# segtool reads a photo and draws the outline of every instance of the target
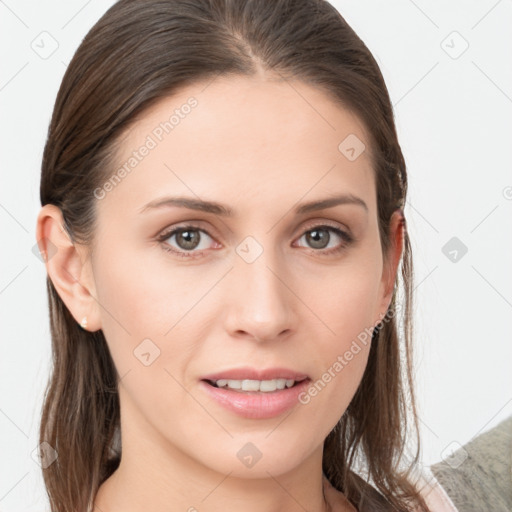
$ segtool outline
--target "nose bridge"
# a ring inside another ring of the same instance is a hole
[[[282,281],[286,282],[285,276],[281,275],[283,266],[278,256],[279,252],[268,243],[269,237],[261,241],[252,236],[248,236],[235,248],[236,254],[232,278],[236,281],[232,288],[233,295],[229,301],[231,306],[229,328],[234,331],[243,331],[260,340],[276,338],[282,331],[289,329],[291,307],[290,302],[290,292]]]

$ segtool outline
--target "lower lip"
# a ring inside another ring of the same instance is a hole
[[[310,379],[305,379],[291,388],[287,388],[273,392],[248,392],[236,391],[224,388],[217,388],[205,381],[201,381],[200,384],[205,391],[215,400],[221,405],[227,409],[243,417],[251,419],[265,419],[275,417],[285,412],[294,406],[299,402],[298,395],[307,389]]]

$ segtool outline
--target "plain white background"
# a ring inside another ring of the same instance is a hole
[[[406,214],[415,260],[416,375],[423,444],[423,464],[429,465],[512,414],[512,278],[511,261],[512,231],[512,58],[512,2],[508,0],[451,1],[399,0],[390,2],[338,0],[333,3],[375,55],[388,86],[394,106],[399,137],[406,160],[410,185]],[[44,510],[47,506],[40,468],[32,454],[37,445],[40,407],[51,355],[44,265],[34,254],[36,217],[40,207],[39,192],[41,158],[54,101],[66,66],[85,34],[113,2],[48,0],[40,2],[1,0],[0,5],[0,46],[1,162],[0,219],[2,239],[0,286],[1,333],[0,382],[0,512]],[[33,48],[42,47],[41,39],[51,55],[40,55]]]

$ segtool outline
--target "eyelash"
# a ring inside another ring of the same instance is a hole
[[[191,224],[180,226],[169,231],[165,231],[157,237],[157,241],[161,243],[162,248],[166,251],[184,258],[196,258],[202,256],[204,251],[187,251],[177,250],[164,243],[167,239],[180,232],[191,230],[203,232],[211,238],[213,238],[208,232],[198,226]],[[315,253],[319,253],[326,256],[331,256],[339,253],[349,246],[354,240],[352,236],[337,227],[326,224],[319,224],[311,227],[302,234],[300,238],[309,232],[323,228],[333,232],[339,236],[343,241],[339,247],[328,249],[311,249],[309,250]],[[190,253],[194,255],[186,254]]]

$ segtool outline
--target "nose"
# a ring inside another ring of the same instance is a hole
[[[293,330],[294,313],[293,294],[287,281],[287,274],[273,256],[271,249],[266,249],[254,261],[248,262],[242,257],[236,256],[233,270],[230,274],[227,285],[229,297],[227,301],[228,309],[225,321],[226,329],[232,337],[245,338],[260,342],[280,340],[289,336]]]

